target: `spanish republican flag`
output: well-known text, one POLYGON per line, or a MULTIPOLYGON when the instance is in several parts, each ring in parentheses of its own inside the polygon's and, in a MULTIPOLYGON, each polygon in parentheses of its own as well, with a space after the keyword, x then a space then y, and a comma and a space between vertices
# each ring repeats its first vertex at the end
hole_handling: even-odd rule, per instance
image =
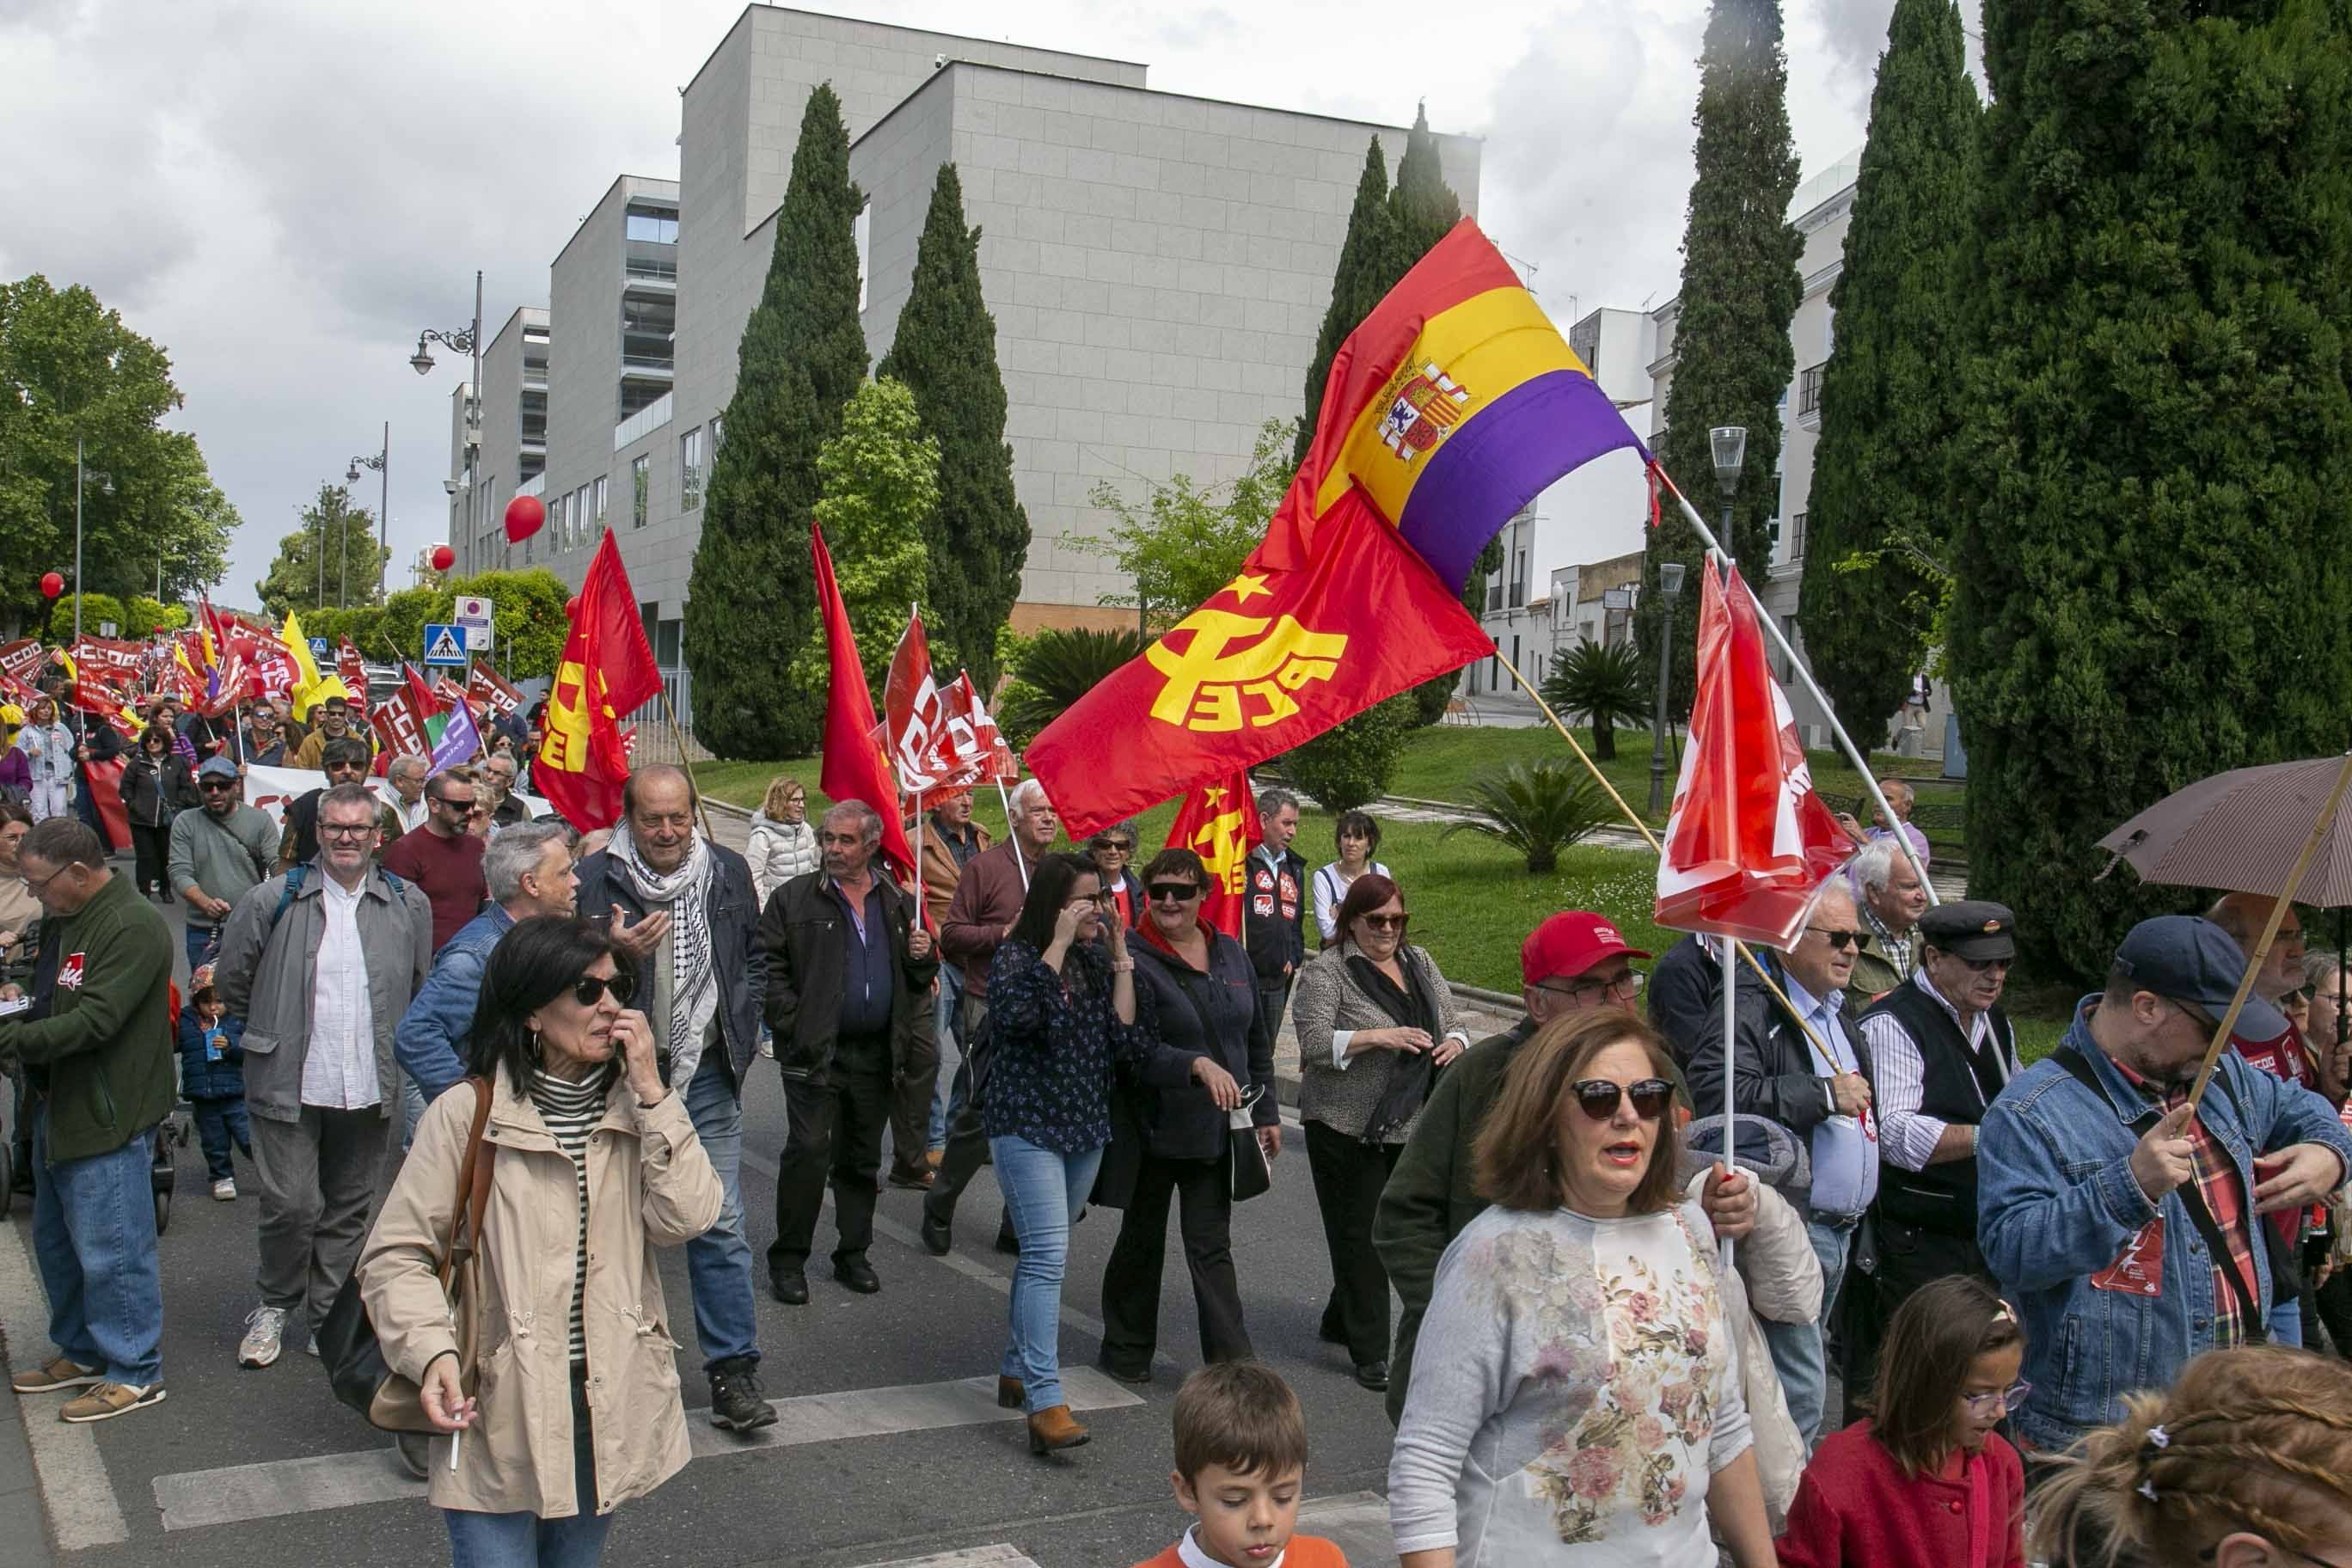
POLYGON ((584 832, 612 826, 619 819, 630 764, 618 721, 661 692, 660 677, 614 535, 608 527, 587 573, 547 705, 545 736, 531 772, 533 786, 565 818, 584 832))

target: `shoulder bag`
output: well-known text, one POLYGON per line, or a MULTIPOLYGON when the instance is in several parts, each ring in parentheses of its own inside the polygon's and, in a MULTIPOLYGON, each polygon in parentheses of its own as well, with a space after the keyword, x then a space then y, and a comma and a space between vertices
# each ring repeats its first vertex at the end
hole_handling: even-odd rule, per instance
MULTIPOLYGON (((335 1396, 379 1429, 394 1432, 441 1435, 424 1412, 418 1384, 390 1371, 366 1310, 355 1267, 346 1279, 318 1333, 318 1349, 335 1396)), ((491 1101, 491 1082, 487 1077, 467 1079, 478 1097, 459 1173, 449 1236, 437 1266, 439 1283, 447 1300, 457 1340, 460 1385, 469 1395, 475 1388, 479 1348, 479 1238, 497 1149, 483 1139, 491 1101)))

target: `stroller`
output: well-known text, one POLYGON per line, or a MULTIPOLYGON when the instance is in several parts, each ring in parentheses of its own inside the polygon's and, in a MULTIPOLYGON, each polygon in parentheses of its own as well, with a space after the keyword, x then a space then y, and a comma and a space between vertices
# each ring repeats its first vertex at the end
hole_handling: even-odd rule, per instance
MULTIPOLYGON (((193 1111, 184 1097, 176 1100, 173 1110, 155 1129, 152 1151, 151 1183, 153 1193, 156 1232, 160 1236, 168 1229, 172 1200, 177 1178, 177 1151, 191 1143, 193 1133, 193 1111)), ((175 980, 170 984, 167 1024, 174 1041, 183 1001, 175 980)), ((175 1079, 177 1072, 177 1051, 173 1051, 175 1079)))

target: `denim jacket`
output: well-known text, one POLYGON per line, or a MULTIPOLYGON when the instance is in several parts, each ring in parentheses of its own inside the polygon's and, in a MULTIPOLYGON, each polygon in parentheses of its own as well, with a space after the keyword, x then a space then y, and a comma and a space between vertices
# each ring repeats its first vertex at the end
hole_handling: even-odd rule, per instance
POLYGON ((456 932, 435 957, 427 978, 401 1018, 394 1034, 394 1058, 429 1102, 466 1077, 470 1037, 484 973, 490 952, 516 921, 501 906, 491 902, 456 932))
MULTIPOLYGON (((2061 1449, 2088 1428, 2121 1419, 2124 1393, 2170 1385, 2187 1362, 2211 1346, 2216 1283, 2212 1262, 2177 1193, 2151 1205, 2128 1169, 2138 1137, 2128 1125, 2148 1104, 2094 1042, 2087 1021, 2095 995, 2081 1005, 2065 1040, 2089 1062, 2105 1092, 2097 1096, 2053 1059, 2038 1062, 2013 1078, 1989 1109, 1979 1134, 1979 1244, 2004 1295, 2019 1310, 2029 1342, 2023 1376, 2034 1385, 2024 1410, 2011 1413, 2018 1431, 2039 1449, 2061 1449), (2109 1268, 2135 1234, 2161 1214, 2164 1222, 2161 1294, 2154 1297, 2093 1287, 2091 1278, 2109 1268)), ((2352 1136, 2326 1100, 2224 1054, 2198 1117, 2231 1156, 2252 1205, 2253 1155, 2304 1142, 2324 1142, 2352 1168, 2352 1136)), ((2273 1339, 2293 1340, 2295 1306, 2290 1301, 2271 1314, 2273 1339)), ((2252 1248, 2257 1300, 2271 1300, 2270 1272, 2262 1245, 2252 1248)))

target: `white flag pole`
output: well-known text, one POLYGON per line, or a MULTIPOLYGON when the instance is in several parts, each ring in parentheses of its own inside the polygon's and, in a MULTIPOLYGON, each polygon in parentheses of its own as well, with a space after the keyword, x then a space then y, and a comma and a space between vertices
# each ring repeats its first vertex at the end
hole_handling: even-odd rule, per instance
MULTIPOLYGON (((1734 941, 1727 935, 1717 938, 1721 945, 1722 1028, 1724 1077, 1724 1165, 1727 1175, 1738 1172, 1736 1136, 1737 1117, 1734 1086, 1736 1078, 1735 980, 1734 941)), ((1733 1268, 1735 1243, 1728 1236, 1721 1240, 1721 1265, 1727 1274, 1733 1268)))
POLYGON ((1001 776, 994 780, 999 792, 1001 803, 1005 816, 1007 836, 1013 842, 1015 852, 1016 865, 1020 871, 1025 894, 1030 883, 1030 876, 1024 855, 1013 828, 1009 797, 1001 776))

